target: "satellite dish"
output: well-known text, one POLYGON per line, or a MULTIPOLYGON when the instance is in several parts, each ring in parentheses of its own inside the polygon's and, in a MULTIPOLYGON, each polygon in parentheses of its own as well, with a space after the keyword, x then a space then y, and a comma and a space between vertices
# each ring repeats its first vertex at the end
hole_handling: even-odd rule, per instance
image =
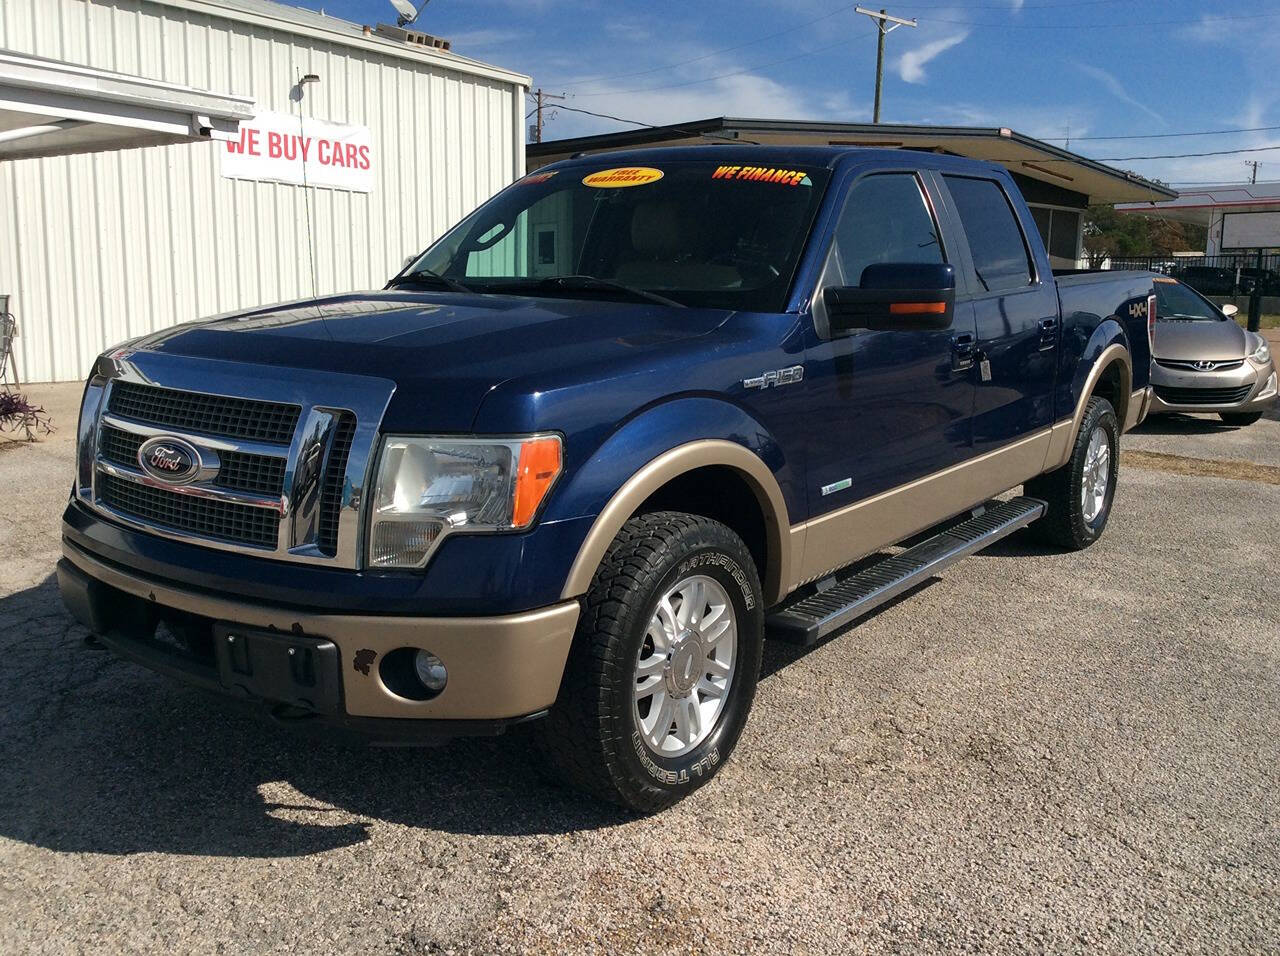
POLYGON ((390 0, 391 4, 397 11, 399 15, 398 20, 398 25, 402 27, 414 21, 419 14, 419 9, 409 0, 390 0))

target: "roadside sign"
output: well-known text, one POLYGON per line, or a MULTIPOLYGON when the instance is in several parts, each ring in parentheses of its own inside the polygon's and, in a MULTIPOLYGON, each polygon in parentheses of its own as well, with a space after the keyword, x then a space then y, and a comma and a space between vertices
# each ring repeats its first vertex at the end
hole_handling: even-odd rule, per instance
POLYGON ((1252 212, 1248 213, 1227 213, 1223 215, 1221 248, 1226 249, 1255 249, 1280 247, 1280 212, 1252 212))

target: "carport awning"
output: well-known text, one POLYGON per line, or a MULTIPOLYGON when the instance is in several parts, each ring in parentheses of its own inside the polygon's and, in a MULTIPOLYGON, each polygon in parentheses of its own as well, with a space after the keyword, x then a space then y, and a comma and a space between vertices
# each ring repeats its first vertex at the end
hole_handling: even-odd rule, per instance
POLYGON ((179 142, 230 138, 237 134, 239 122, 253 117, 253 101, 249 98, 209 92, 148 79, 0 50, 0 161, 139 147, 179 142))

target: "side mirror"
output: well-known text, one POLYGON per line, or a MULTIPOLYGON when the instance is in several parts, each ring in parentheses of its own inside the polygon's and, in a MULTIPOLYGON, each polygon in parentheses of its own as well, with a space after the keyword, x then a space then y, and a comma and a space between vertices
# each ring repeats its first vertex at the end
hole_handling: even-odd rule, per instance
POLYGON ((955 275, 952 265, 932 263, 882 263, 868 266, 863 271, 859 285, 855 287, 829 287, 822 292, 833 337, 858 329, 885 331, 940 330, 950 327, 953 317, 955 294, 955 275))
POLYGON ((1225 304, 1220 307, 1220 311, 1229 319, 1233 318, 1238 314, 1239 310, 1237 306, 1233 304, 1225 304))

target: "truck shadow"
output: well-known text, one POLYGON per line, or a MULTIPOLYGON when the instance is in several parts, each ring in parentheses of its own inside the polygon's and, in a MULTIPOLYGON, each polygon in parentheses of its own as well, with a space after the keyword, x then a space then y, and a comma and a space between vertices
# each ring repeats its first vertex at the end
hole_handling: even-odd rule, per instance
POLYGON ((540 779, 538 761, 521 735, 459 741, 436 749, 381 749, 327 745, 225 709, 217 700, 86 646, 85 633, 63 610, 52 574, 39 585, 0 599, 0 694, 6 705, 0 740, 0 836, 58 851, 127 854, 144 852, 265 858, 307 855, 355 845, 370 839, 370 828, 380 821, 464 834, 548 834, 618 825, 633 817, 540 779))
POLYGON ((1133 429, 1129 434, 1159 436, 1181 436, 1204 435, 1236 430, 1239 426, 1228 425, 1216 416, 1209 418, 1194 417, 1190 415, 1171 414, 1148 417, 1144 422, 1133 429))

